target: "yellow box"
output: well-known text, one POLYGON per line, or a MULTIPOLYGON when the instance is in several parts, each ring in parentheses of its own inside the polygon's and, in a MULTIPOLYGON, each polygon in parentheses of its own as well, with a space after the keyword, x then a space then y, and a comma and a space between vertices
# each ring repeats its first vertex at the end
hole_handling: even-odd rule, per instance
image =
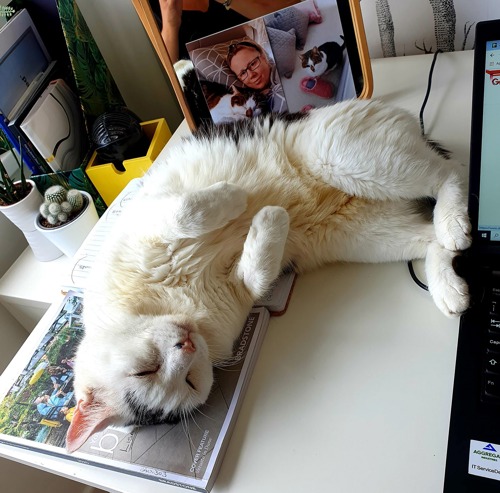
POLYGON ((171 132, 167 124, 165 119, 162 118, 141 123, 145 136, 151 141, 146 155, 122 161, 125 171, 117 170, 112 163, 100 163, 95 150, 85 170, 85 172, 96 188, 108 207, 112 202, 128 183, 131 179, 143 176, 171 137, 171 132))

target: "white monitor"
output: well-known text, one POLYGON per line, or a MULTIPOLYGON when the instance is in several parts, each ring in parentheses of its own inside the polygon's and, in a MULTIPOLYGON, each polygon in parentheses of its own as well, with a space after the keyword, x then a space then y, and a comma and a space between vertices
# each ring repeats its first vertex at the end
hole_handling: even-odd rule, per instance
POLYGON ((45 71, 52 60, 27 10, 23 9, 15 14, 0 30, 0 112, 7 116, 11 111, 33 81, 41 72, 45 71))

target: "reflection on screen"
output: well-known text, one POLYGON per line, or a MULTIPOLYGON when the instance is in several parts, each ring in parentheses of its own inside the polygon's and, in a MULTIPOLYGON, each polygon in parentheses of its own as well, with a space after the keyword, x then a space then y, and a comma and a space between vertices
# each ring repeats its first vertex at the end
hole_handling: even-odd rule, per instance
POLYGON ((478 228, 482 239, 500 242, 500 195, 499 191, 500 177, 499 117, 500 113, 500 40, 496 41, 488 41, 486 46, 483 111, 482 145, 481 158, 480 191, 478 228))
POLYGON ((34 33, 30 28, 24 34, 0 60, 0 79, 1 83, 0 98, 0 110, 7 116, 24 93, 29 85, 38 74, 47 68, 49 61, 42 50, 34 33))

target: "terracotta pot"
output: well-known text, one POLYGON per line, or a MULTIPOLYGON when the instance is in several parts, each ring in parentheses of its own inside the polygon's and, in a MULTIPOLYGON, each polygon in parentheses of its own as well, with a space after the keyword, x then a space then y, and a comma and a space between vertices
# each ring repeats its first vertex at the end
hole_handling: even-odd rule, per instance
POLYGON ((26 181, 31 184, 32 188, 29 194, 22 200, 14 204, 6 206, 0 206, 0 211, 15 225, 22 231, 28 242, 36 258, 40 261, 51 261, 63 255, 62 251, 58 249, 55 245, 38 232, 34 225, 34 221, 39 213, 39 208, 43 201, 43 197, 38 191, 34 182, 30 180, 26 181))
POLYGON ((34 226, 40 234, 44 235, 46 239, 50 241, 68 257, 73 257, 97 222, 99 218, 91 195, 84 191, 80 191, 84 196, 85 205, 82 212, 73 219, 59 226, 53 227, 45 227, 40 224, 41 215, 38 214, 34 221, 34 226))

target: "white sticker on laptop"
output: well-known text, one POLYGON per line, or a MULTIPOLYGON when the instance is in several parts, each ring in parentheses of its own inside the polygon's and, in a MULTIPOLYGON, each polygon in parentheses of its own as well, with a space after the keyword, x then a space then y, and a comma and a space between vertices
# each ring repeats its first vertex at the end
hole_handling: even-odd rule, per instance
POLYGON ((492 479, 500 481, 500 445, 492 443, 473 440, 471 440, 470 445, 469 462, 469 466, 468 470, 469 474, 492 479))

